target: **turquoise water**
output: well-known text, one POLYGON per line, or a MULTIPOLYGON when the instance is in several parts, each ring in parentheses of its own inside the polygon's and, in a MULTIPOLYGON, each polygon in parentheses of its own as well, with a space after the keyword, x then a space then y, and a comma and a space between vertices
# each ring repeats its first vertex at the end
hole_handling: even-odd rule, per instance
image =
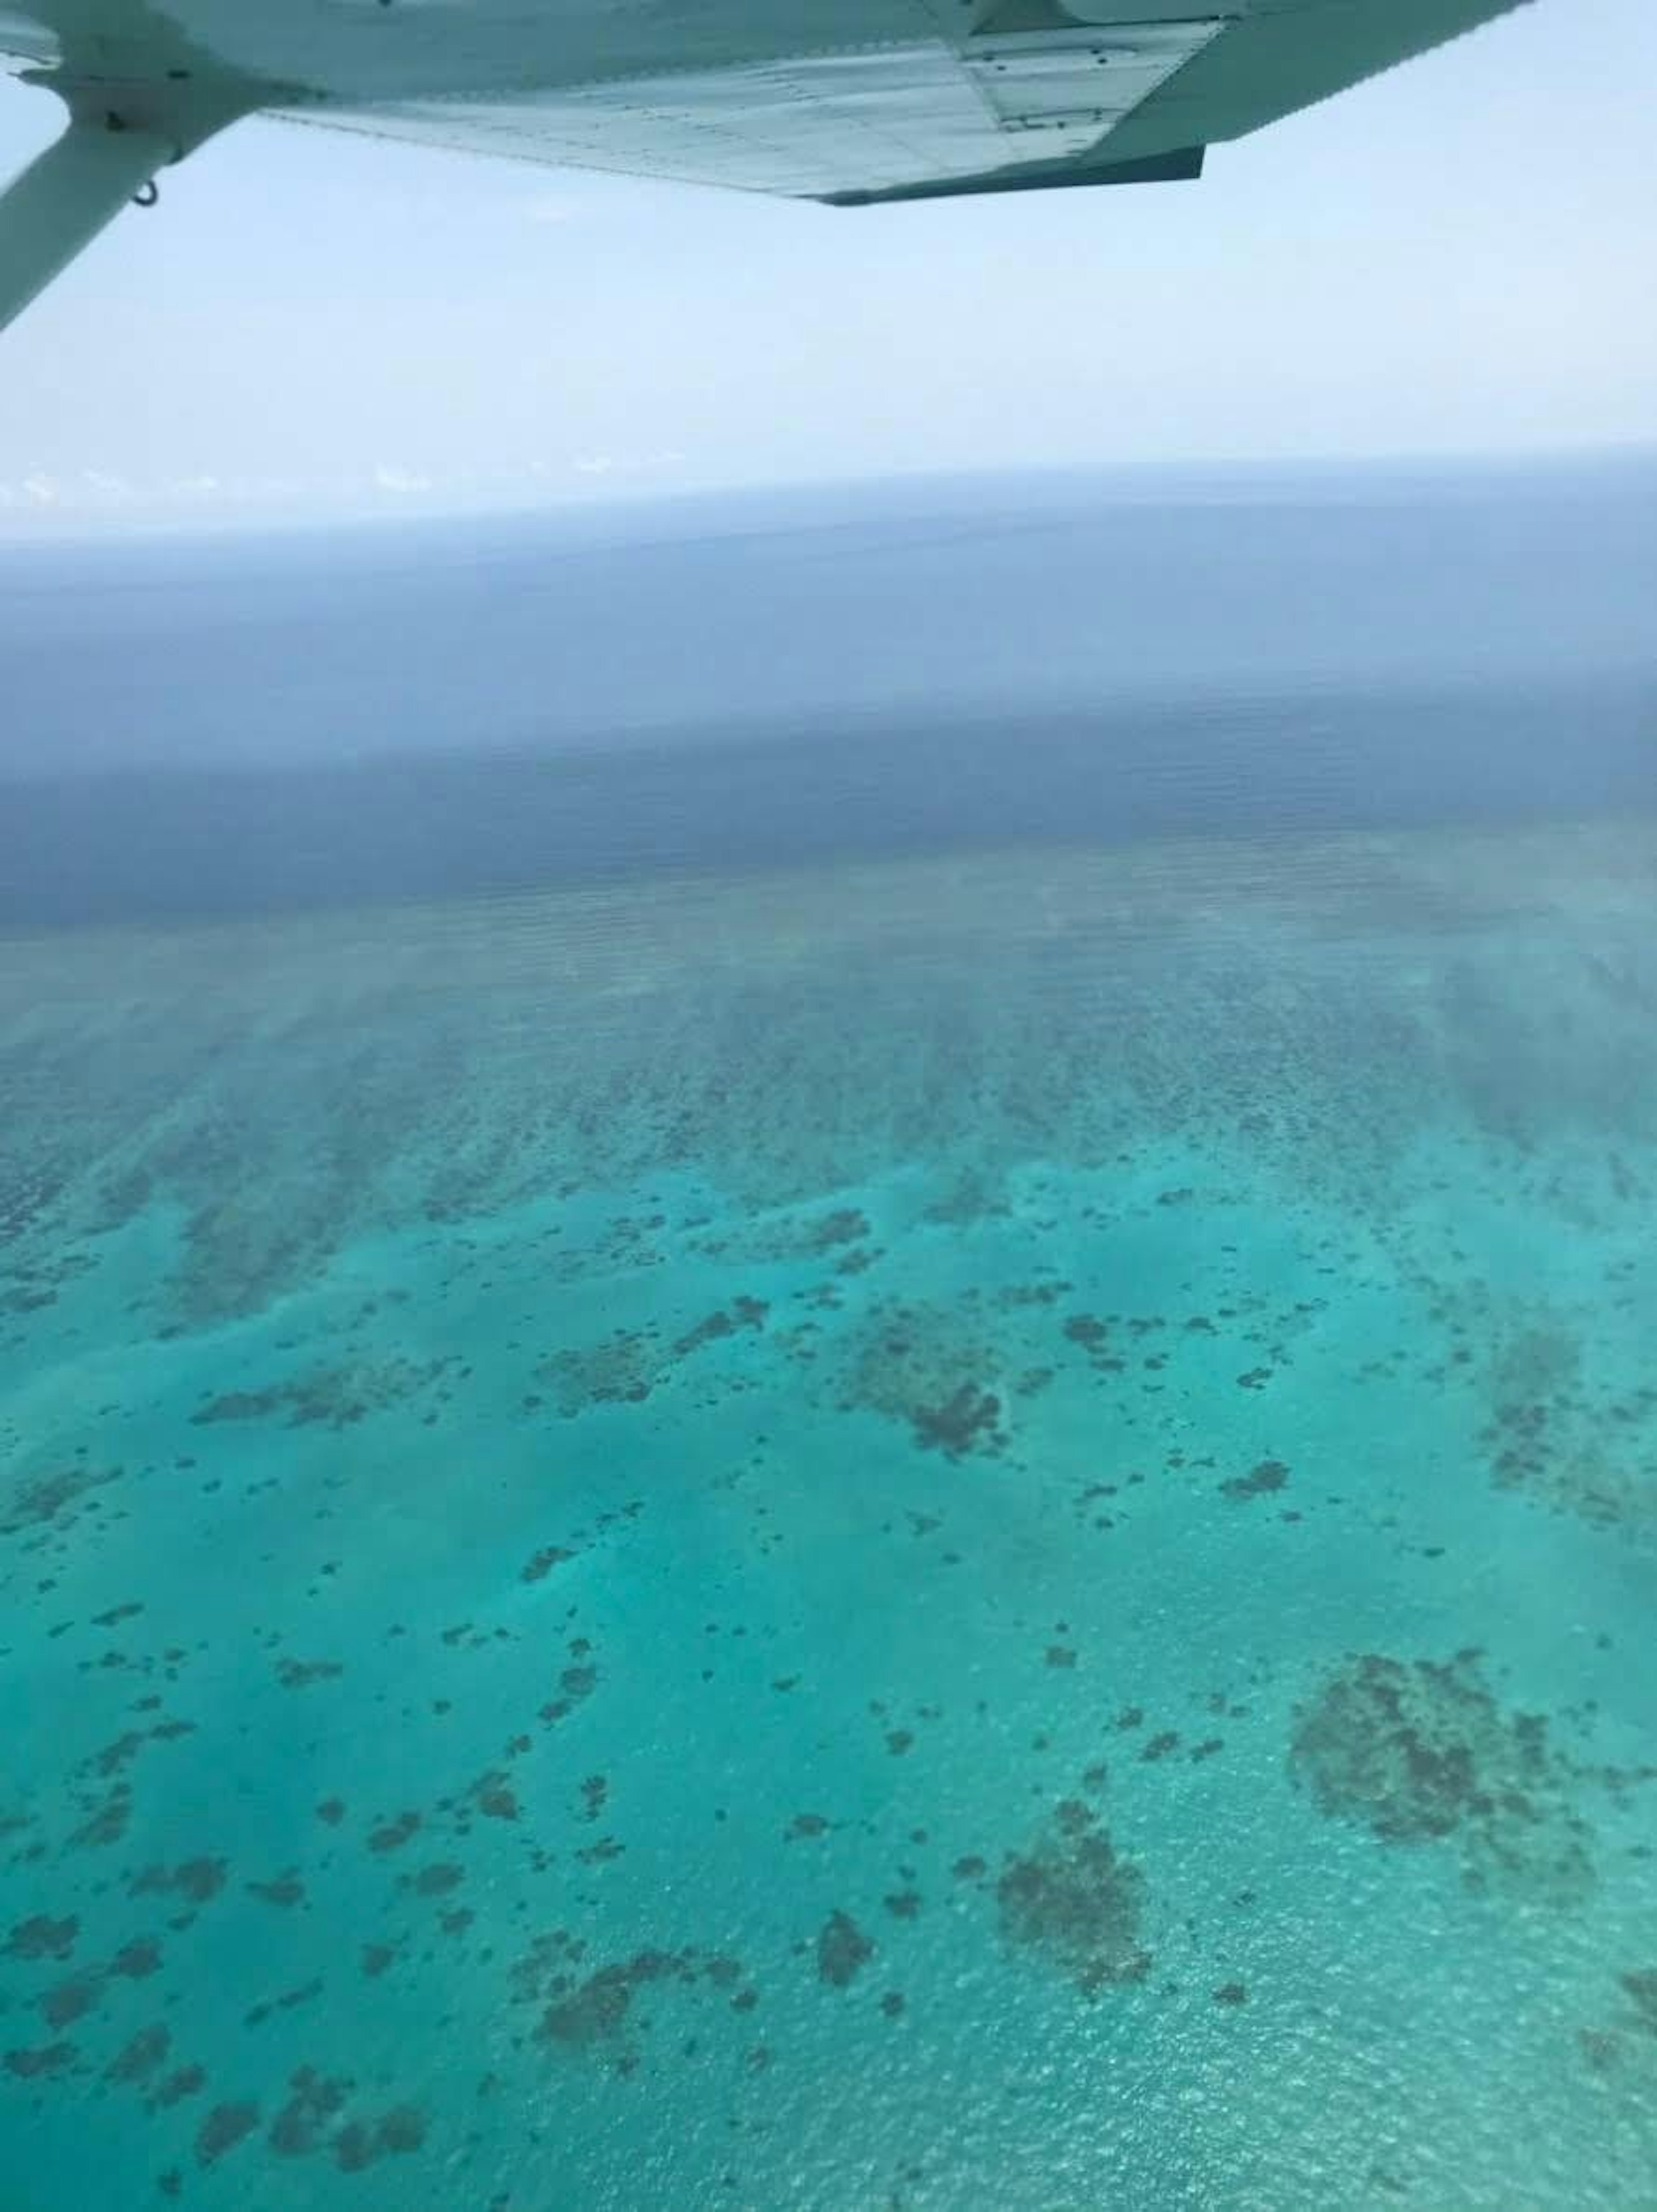
POLYGON ((0 1192, 0 2197, 9 2212, 154 2204, 574 2212, 652 2205, 934 2212, 1657 2205, 1657 814, 1611 819, 1035 845, 572 886, 410 907, 13 936, 0 969, 6 1140, 0 1192))

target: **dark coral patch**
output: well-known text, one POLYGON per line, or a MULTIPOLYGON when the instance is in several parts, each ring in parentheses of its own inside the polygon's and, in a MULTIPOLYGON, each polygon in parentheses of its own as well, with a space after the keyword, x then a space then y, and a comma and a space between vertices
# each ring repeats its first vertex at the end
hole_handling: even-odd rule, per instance
POLYGON ((223 1887, 228 1876, 228 1863, 222 1858, 197 1857, 172 1869, 155 1864, 143 1870, 129 1885, 130 1893, 135 1896, 172 1893, 184 1896, 191 1905, 199 1906, 211 1901, 223 1887))
POLYGON ((369 1850, 378 1855, 385 1855, 404 1847, 422 1826, 422 1815, 417 1810, 408 1808, 372 1829, 368 1838, 369 1850))
POLYGON ((664 1356, 653 1333, 647 1330, 618 1332, 594 1345, 559 1350, 540 1363, 536 1370, 537 1379, 552 1391, 561 1414, 571 1419, 597 1406, 638 1404, 649 1398, 662 1373, 664 1356))
POLYGON ((1257 1463, 1247 1474, 1229 1479, 1219 1485, 1221 1494, 1235 1502, 1246 1502, 1257 1497, 1279 1492, 1286 1486, 1290 1473, 1285 1463, 1274 1459, 1266 1459, 1257 1463))
POLYGON ((672 1346, 674 1358, 683 1358, 710 1343, 731 1337, 742 1329, 759 1330, 764 1328, 768 1310, 765 1302, 749 1297, 738 1297, 729 1310, 719 1310, 707 1316, 672 1346))
POLYGON ((822 1253, 838 1245, 859 1242, 870 1235, 870 1224, 863 1212, 854 1208, 841 1208, 834 1211, 809 1225, 807 1249, 815 1253, 822 1253))
POLYGON ((208 2077, 204 2068, 198 2063, 191 2063, 177 2070, 158 2087, 149 2102, 157 2109, 167 2109, 201 2092, 206 2085, 208 2077))
POLYGON ((196 2154, 198 2163, 204 2166, 214 2165, 244 2140, 258 2125, 259 2113, 257 2105, 250 2101, 238 2101, 215 2106, 201 2123, 196 2139, 196 2154))
POLYGON ((1324 1815, 1358 1822, 1387 1844, 1407 1846, 1454 1839, 1469 1886, 1500 1885, 1552 1903, 1575 1902, 1594 1886, 1587 1826, 1569 1802, 1573 1769, 1552 1747, 1543 1716, 1504 1711, 1483 1682, 1478 1652, 1465 1650, 1447 1664, 1368 1655, 1354 1657, 1327 1678, 1315 1698, 1299 1711, 1290 1752, 1291 1771, 1308 1785, 1324 1815))
POLYGON ((1647 2034, 1657 2039, 1657 1968, 1628 1972, 1619 1977, 1620 1986, 1630 2002, 1640 2026, 1647 2034))
POLYGON ((122 1468, 97 1472, 77 1466, 31 1480, 20 1485, 0 1510, 0 1534, 18 1534, 34 1528, 59 1524, 65 1528, 72 1526, 80 1506, 94 1492, 120 1479, 122 1468))
POLYGON ((424 2116, 413 2107, 397 2106, 373 2122, 352 2121, 341 2129, 332 2142, 335 2163, 343 2172, 357 2173, 383 2156, 408 2155, 418 2151, 424 2143, 428 2126, 424 2116))
POLYGON ((62 1961, 73 1949, 81 1926, 77 1917, 70 1915, 57 1920, 41 1914, 14 1925, 5 1944, 5 1954, 25 1962, 48 1960, 62 1961))
POLYGON ((1657 1385, 1644 1380, 1631 1390, 1614 1390, 1595 1375, 1593 1335, 1570 1312, 1549 1307, 1491 1301, 1487 1296, 1465 1299, 1468 1321, 1493 1340, 1484 1376, 1490 1417, 1479 1437, 1496 1487, 1527 1493, 1549 1506, 1571 1512, 1598 1526, 1648 1526, 1657 1515, 1657 1465, 1630 1443, 1648 1432, 1657 1409, 1657 1385))
POLYGON ((276 1998, 262 2002, 256 2005, 244 2016, 245 2025, 251 2027, 260 2026, 276 2013, 290 2011, 313 2002, 321 1995, 325 1985, 322 1978, 319 1977, 278 1995, 276 1998))
POLYGON ((983 1379, 999 1373, 1004 1364, 991 1347, 967 1334, 958 1313, 943 1307, 895 1305, 878 1310, 855 1340, 843 1390, 843 1402, 906 1425, 917 1444, 956 1461, 975 1452, 998 1453, 1004 1445, 1002 1396, 983 1379))
POLYGON ((250 1881, 245 1887, 248 1893, 261 1901, 281 1909, 290 1909, 304 1901, 306 1893, 303 1881, 292 1870, 267 1881, 250 1881))
POLYGON ((482 1776, 472 1787, 471 1795, 483 1817, 507 1821, 516 1821, 519 1813, 519 1801, 506 1776, 497 1770, 482 1776))
POLYGON ((189 1417, 195 1426, 282 1419, 288 1428, 319 1425, 338 1431, 355 1425, 369 1416, 410 1400, 440 1382, 453 1364, 452 1356, 421 1362, 394 1356, 385 1359, 316 1370, 258 1389, 228 1392, 210 1399, 189 1417))
POLYGON ((1062 1326, 1065 1338, 1083 1353, 1096 1374, 1103 1375, 1125 1372, 1126 1361, 1114 1350, 1108 1325, 1094 1316, 1083 1313, 1070 1316, 1062 1326))
POLYGON ((267 2135, 271 2148, 280 2156, 291 2157, 312 2154, 320 2148, 330 2128, 344 2106, 353 2085, 348 2078, 328 2078, 308 2066, 299 2069, 289 2079, 290 2095, 274 2118, 267 2135))
POLYGON ((90 2011, 99 2001, 101 1990, 101 1976, 82 1975, 58 1985, 39 2000, 38 2008, 46 2026, 54 2030, 68 2027, 90 2011))
POLYGON ((434 1897, 447 1894, 461 1885, 464 1879, 464 1869, 458 1863, 446 1862, 427 1865, 410 1879, 410 1885, 417 1895, 434 1897))
POLYGON ((3 2063, 7 2071, 17 2079, 30 2080, 52 2076, 65 2072, 72 2067, 78 2055, 75 2045, 62 2041, 34 2049, 15 2049, 5 2052, 3 2063))
POLYGON ((594 1692, 599 1681, 599 1669, 590 1662, 578 1662, 564 1668, 558 1679, 559 1696, 538 1708, 538 1717, 548 1726, 555 1725, 594 1692))
POLYGON ((995 1887, 1003 1938, 1008 1944, 1029 1950, 1055 1966, 1085 1992, 1143 1979, 1151 1963, 1139 1940, 1146 1886, 1137 1866, 1120 1856, 1089 1809, 1074 1800, 1075 1812, 1041 1836, 1024 1855, 1010 1855, 995 1887))
POLYGON ((924 1448, 939 1449, 950 1458, 961 1458, 980 1443, 992 1446, 998 1439, 998 1427, 1002 1410, 999 1397, 969 1380, 962 1383, 941 1404, 913 1407, 910 1419, 917 1439, 924 1448))
POLYGON ((102 1849, 122 1840, 130 1820, 131 1795, 130 1786, 124 1783, 94 1804, 86 1820, 69 1838, 71 1849, 102 1849))
POLYGON ((550 2003, 543 2015, 540 2033, 549 2040, 568 2046, 583 2047, 617 2036, 625 2021, 637 1987, 670 1970, 665 1955, 658 1964, 657 1954, 644 1954, 627 1963, 599 1968, 565 1996, 550 2003))
POLYGON ((855 1921, 842 1911, 835 1910, 819 1934, 816 1945, 818 1978, 835 1988, 847 1988, 875 1953, 876 1945, 861 1932, 855 1921))
POLYGON ((110 2081, 124 2085, 142 2085, 164 2062, 171 2047, 171 2033, 164 2024, 156 2023, 134 2035, 106 2068, 106 2075, 110 2081))
POLYGON ((638 2019, 634 2002, 640 1990, 652 1984, 672 1982, 687 1988, 703 1984, 726 1996, 733 2009, 744 2012, 756 2002, 753 1991, 737 1989, 744 1972, 739 1960, 725 1954, 650 1948, 581 1974, 587 1946, 568 1931, 559 1928, 537 1936, 528 1953, 513 1964, 510 1978, 516 2002, 541 2007, 537 2034, 539 2040, 576 2052, 604 2049, 618 2071, 629 2073, 639 2061, 625 2032, 649 2025, 638 2019))

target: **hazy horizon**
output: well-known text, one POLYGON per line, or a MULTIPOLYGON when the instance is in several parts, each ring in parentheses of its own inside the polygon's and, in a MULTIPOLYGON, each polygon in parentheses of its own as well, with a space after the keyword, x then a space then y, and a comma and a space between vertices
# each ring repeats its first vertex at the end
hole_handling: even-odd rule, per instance
POLYGON ((1232 487, 1257 493, 1276 483, 1296 496, 1313 496, 1320 483, 1407 494, 1460 479, 1471 485, 1505 477, 1519 480, 1577 471, 1657 470, 1657 435, 1628 441, 1460 450, 1406 449, 1357 453, 1209 454, 971 465, 930 465, 764 478, 663 483, 645 479, 554 490, 532 486, 514 495, 505 483, 473 484, 468 500, 449 487, 391 495, 365 482, 352 500, 319 512, 294 497, 265 507, 202 496, 167 507, 0 504, 0 558, 46 547, 70 553, 153 541, 178 546, 325 538, 376 542, 413 525, 422 534, 545 521, 554 526, 592 521, 624 543, 636 526, 672 517, 756 512, 773 501, 810 507, 889 495, 900 500, 1013 489, 1096 492, 1103 503, 1179 503, 1228 496, 1232 487))
POLYGON ((9 549, 0 559, 0 643, 14 716, 0 755, 0 927, 361 904, 680 870, 768 867, 1018 843, 1459 820, 1616 812, 1650 800, 1657 659, 1650 629, 1657 465, 1485 469, 1291 469, 952 477, 731 494, 652 504, 256 537, 9 549))

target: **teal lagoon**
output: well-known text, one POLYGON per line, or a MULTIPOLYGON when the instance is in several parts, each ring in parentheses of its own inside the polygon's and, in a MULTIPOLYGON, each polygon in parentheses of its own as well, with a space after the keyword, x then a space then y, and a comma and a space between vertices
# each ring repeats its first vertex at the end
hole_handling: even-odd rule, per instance
POLYGON ((1657 2195, 1657 817, 1312 833, 920 854, 171 927, 15 932, 0 962, 0 2195, 9 2212, 198 2206, 589 2212, 652 2205, 879 2212, 1642 2207, 1657 2195))

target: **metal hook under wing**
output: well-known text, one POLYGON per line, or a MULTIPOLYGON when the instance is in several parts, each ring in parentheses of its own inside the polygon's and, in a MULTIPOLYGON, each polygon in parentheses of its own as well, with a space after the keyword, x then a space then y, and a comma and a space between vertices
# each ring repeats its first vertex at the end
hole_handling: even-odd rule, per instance
POLYGON ((0 198, 0 330, 4 328, 180 150, 177 142, 151 129, 129 127, 113 112, 97 117, 73 112, 62 136, 15 177, 0 198))

